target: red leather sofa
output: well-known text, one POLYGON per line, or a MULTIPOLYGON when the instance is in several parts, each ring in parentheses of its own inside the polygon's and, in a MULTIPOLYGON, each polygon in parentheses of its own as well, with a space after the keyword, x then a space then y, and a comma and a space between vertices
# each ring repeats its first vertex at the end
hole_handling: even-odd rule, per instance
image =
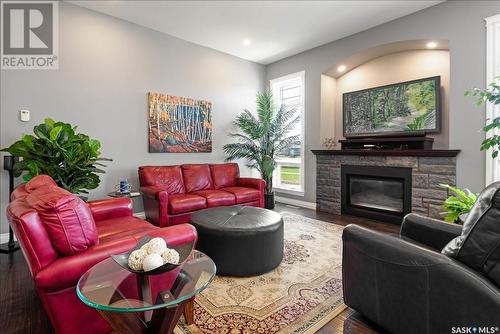
MULTIPOLYGON (((76 293, 76 285, 81 275, 94 265, 114 254, 128 252, 145 235, 164 238, 169 245, 177 245, 189 242, 196 242, 197 236, 195 228, 187 223, 162 229, 132 215, 132 205, 130 200, 125 198, 101 200, 84 203, 73 196, 73 204, 65 214, 56 213, 58 221, 62 226, 66 223, 83 225, 79 222, 64 222, 63 219, 71 219, 70 211, 77 210, 84 213, 88 223, 92 225, 95 231, 84 231, 86 236, 95 234, 93 245, 82 251, 72 249, 73 255, 64 255, 59 252, 61 245, 55 245, 60 242, 54 234, 53 216, 36 208, 41 200, 52 210, 57 203, 67 205, 64 201, 64 190, 58 188, 50 177, 44 175, 33 178, 30 182, 15 189, 11 196, 12 200, 7 209, 7 216, 18 240, 46 312, 54 328, 57 333, 85 334, 90 333, 97 334, 111 332, 111 328, 95 309, 88 307, 79 300, 76 293), (32 199, 36 191, 38 198, 32 199)), ((79 240, 74 228, 70 237, 78 243, 86 242, 89 240, 79 240)))
POLYGON ((168 166, 143 166, 139 167, 140 190, 143 194, 144 210, 148 220, 161 227, 168 226, 189 221, 192 212, 209 207, 237 205, 264 207, 264 195, 265 181, 257 178, 240 178, 239 173, 239 166, 235 163, 226 163, 224 164, 191 164, 168 166))

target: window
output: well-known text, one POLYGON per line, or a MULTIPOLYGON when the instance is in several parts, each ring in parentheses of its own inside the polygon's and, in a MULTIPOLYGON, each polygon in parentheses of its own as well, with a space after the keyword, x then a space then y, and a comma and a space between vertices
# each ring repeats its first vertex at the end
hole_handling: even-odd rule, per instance
MULTIPOLYGON (((486 78, 487 80, 486 85, 490 84, 494 79, 496 77, 500 76, 500 15, 496 15, 488 18, 486 18, 487 36, 487 69, 486 78)), ((491 151, 486 151, 486 185, 487 185, 500 180, 500 158, 493 159, 491 156, 491 151)), ((498 105, 494 105, 490 103, 486 103, 487 120, 491 120, 500 116, 500 108, 498 105)), ((494 133, 488 133, 488 136, 500 134, 495 128, 494 133)))
POLYGON ((299 135, 299 139, 289 148, 278 153, 277 158, 277 167, 274 173, 273 180, 273 186, 279 192, 287 192, 300 195, 303 195, 304 175, 304 100, 304 72, 299 72, 276 79, 270 80, 270 87, 273 93, 275 103, 279 106, 283 105, 287 108, 295 108, 301 120, 296 124, 295 128, 290 131, 288 135, 299 135))

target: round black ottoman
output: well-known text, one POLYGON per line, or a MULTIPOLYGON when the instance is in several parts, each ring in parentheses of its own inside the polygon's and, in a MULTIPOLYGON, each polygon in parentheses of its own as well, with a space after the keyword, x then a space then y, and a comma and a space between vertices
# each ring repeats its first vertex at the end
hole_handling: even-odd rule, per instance
POLYGON ((281 215, 271 210, 247 206, 227 206, 210 208, 198 211, 191 216, 191 222, 196 228, 198 232, 198 240, 196 248, 211 257, 217 266, 217 274, 231 276, 250 276, 262 274, 276 268, 281 262, 283 257, 284 237, 284 227, 281 215))

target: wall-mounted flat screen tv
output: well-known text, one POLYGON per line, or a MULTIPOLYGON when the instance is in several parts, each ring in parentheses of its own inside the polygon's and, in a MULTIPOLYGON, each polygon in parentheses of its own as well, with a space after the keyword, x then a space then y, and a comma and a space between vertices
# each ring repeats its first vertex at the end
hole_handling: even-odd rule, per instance
POLYGON ((440 76, 432 77, 382 86, 343 94, 343 132, 345 138, 354 137, 390 136, 407 135, 417 135, 440 132, 441 105, 440 100, 440 76))

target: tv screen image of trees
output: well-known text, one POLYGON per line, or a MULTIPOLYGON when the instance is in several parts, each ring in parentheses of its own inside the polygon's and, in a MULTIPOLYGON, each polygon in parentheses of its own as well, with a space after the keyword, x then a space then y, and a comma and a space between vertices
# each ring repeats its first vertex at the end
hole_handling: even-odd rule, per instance
POLYGON ((436 132, 440 130, 438 120, 439 114, 439 77, 429 78, 363 90, 343 94, 344 136, 372 135, 388 133, 415 133, 436 132))

